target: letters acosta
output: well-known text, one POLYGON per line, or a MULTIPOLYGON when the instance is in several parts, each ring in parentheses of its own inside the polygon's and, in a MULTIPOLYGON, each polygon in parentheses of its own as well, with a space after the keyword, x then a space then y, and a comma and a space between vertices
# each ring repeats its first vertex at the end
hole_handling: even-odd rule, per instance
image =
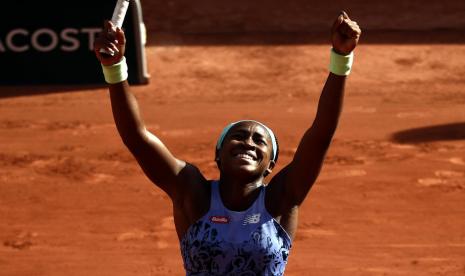
POLYGON ((60 31, 58 31, 48 28, 42 28, 35 30, 29 30, 22 28, 16 28, 7 32, 5 36, 0 36, 0 53, 5 52, 13 52, 20 53, 33 50, 40 52, 49 52, 58 49, 65 52, 71 52, 79 50, 80 47, 87 42, 87 48, 89 51, 93 51, 93 44, 97 35, 101 30, 101 28, 83 28, 79 29, 73 28, 66 28, 60 31))

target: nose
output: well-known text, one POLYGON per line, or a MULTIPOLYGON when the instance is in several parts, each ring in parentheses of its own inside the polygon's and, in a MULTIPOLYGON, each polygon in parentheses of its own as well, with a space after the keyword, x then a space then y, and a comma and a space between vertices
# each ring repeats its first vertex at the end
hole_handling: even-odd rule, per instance
POLYGON ((253 140, 252 136, 248 136, 246 137, 245 137, 244 141, 243 139, 244 145, 245 145, 251 148, 255 148, 255 142, 253 140))

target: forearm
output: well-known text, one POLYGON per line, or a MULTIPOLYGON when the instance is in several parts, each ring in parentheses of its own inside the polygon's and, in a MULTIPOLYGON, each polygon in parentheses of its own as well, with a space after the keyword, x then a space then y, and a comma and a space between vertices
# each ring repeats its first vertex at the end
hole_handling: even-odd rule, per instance
POLYGON ((110 84, 109 88, 111 103, 113 115, 118 132, 125 143, 130 143, 139 138, 141 133, 145 130, 145 127, 139 111, 138 103, 134 95, 130 92, 128 82, 124 81, 116 84, 110 84))
POLYGON ((318 105, 317 112, 314 123, 312 127, 312 131, 316 131, 319 137, 326 139, 331 139, 337 127, 342 110, 343 105, 346 76, 338 76, 330 72, 321 94, 318 105))
POLYGON ((341 12, 332 27, 332 50, 330 56, 330 73, 323 89, 319 102, 316 117, 311 131, 315 131, 317 137, 321 137, 327 142, 331 140, 338 124, 339 118, 341 114, 343 103, 346 78, 349 74, 351 70, 353 59, 353 52, 359 40, 361 34, 361 30, 357 23, 351 20, 345 12, 341 12))

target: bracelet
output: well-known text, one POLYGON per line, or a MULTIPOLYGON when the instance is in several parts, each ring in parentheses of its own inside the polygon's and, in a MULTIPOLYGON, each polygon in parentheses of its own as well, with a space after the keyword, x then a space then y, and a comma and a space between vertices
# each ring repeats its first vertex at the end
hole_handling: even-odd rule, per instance
POLYGON ((353 62, 353 52, 347 55, 342 55, 335 52, 333 48, 331 50, 330 57, 330 61, 329 70, 334 74, 341 76, 346 76, 350 74, 351 69, 353 62))
POLYGON ((106 82, 110 84, 113 84, 121 82, 127 80, 128 76, 128 69, 125 57, 123 56, 121 60, 117 63, 108 66, 101 64, 104 77, 106 82))

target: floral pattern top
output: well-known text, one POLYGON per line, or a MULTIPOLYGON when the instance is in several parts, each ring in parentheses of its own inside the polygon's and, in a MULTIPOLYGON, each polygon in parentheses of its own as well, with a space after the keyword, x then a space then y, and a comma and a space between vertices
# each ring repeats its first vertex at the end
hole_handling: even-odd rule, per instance
POLYGON ((285 231, 266 210, 264 202, 266 187, 262 186, 257 200, 245 211, 241 212, 231 211, 224 207, 219 192, 219 181, 213 181, 211 189, 210 211, 191 226, 181 241, 181 249, 186 275, 239 275, 243 276, 260 275, 283 275, 291 246, 291 241, 289 236, 285 231))

